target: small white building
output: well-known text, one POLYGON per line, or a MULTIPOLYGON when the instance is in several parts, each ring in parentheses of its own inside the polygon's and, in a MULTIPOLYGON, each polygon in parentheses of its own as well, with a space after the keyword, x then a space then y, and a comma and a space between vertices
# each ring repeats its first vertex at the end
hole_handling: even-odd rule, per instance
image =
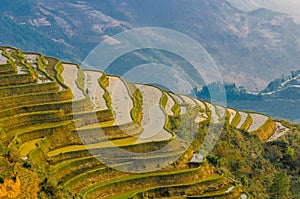
POLYGON ((20 158, 24 161, 27 161, 28 160, 28 156, 24 156, 26 157, 22 157, 20 158))
POLYGON ((202 163, 204 160, 204 156, 203 155, 199 153, 195 153, 192 158, 190 162, 191 163, 202 163))

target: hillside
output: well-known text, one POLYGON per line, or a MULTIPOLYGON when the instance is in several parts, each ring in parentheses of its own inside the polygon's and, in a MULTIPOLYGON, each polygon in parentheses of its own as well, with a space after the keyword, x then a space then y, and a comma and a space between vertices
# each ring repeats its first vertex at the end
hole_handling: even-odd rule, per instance
POLYGON ((300 122, 300 112, 295 110, 300 110, 300 70, 296 71, 292 71, 289 75, 284 75, 270 82, 264 90, 260 92, 249 92, 241 90, 231 84, 229 84, 227 91, 227 97, 229 105, 238 109, 247 110, 251 110, 264 113, 269 115, 275 118, 281 118, 296 122, 300 122))
MULTIPOLYGON (((251 92, 247 91, 244 87, 239 87, 233 83, 228 83, 222 84, 214 82, 209 84, 212 89, 222 94, 223 85, 225 88, 227 100, 227 105, 234 108, 242 110, 246 110, 263 113, 268 115, 274 118, 286 119, 290 121, 296 122, 300 122, 300 112, 295 110, 300 110, 300 75, 299 77, 300 70, 291 72, 289 75, 282 75, 281 77, 271 81, 265 89, 261 91, 251 92)), ((208 88, 208 86, 204 86, 201 90, 194 88, 192 92, 196 93, 197 97, 203 99, 210 100, 210 94, 208 88)))
POLYGON ((298 10, 300 5, 299 2, 300 1, 292 0, 283 1, 279 0, 271 0, 267 1, 263 0, 253 0, 249 1, 237 0, 229 0, 230 4, 231 3, 235 6, 243 10, 248 11, 253 10, 258 8, 262 8, 262 7, 281 12, 286 13, 293 17, 296 22, 299 23, 300 21, 300 16, 298 10))
POLYGON ((300 70, 296 71, 292 71, 291 74, 286 76, 282 75, 282 77, 276 79, 270 82, 266 88, 266 89, 261 92, 261 93, 265 98, 269 98, 294 99, 299 99, 300 77, 300 70))
POLYGON ((287 71, 295 70, 300 63, 299 52, 300 26, 288 15, 265 9, 260 9, 250 12, 241 11, 224 0, 201 0, 197 1, 191 0, 166 0, 160 3, 151 0, 139 1, 129 1, 125 0, 117 1, 112 0, 106 1, 79 1, 69 0, 59 2, 55 1, 35 0, 26 1, 20 0, 14 1, 2 0, 0 4, 1 24, 0 39, 0 45, 13 45, 25 50, 40 51, 49 55, 63 58, 65 60, 80 62, 86 57, 93 48, 106 38, 122 31, 140 27, 151 26, 168 28, 176 30, 186 34, 200 43, 206 49, 216 62, 227 82, 234 82, 238 85, 242 85, 251 90, 262 89, 271 81, 287 71), (29 45, 26 41, 31 41, 29 45))
POLYGON ((76 64, 62 62, 55 58, 36 53, 25 52, 11 47, 1 47, 0 64, 0 125, 1 129, 0 194, 1 198, 242 198, 287 195, 299 197, 299 191, 296 186, 300 181, 299 176, 293 175, 299 171, 299 126, 276 120, 262 114, 244 112, 224 107, 187 96, 174 94, 154 86, 125 82, 121 77, 105 74, 101 71, 83 70, 76 64), (278 183, 276 177, 281 171, 291 184, 290 192, 283 191, 276 193, 272 187, 278 183), (221 135, 212 152, 208 154, 204 149, 209 149, 206 145, 219 136, 219 130, 221 135))

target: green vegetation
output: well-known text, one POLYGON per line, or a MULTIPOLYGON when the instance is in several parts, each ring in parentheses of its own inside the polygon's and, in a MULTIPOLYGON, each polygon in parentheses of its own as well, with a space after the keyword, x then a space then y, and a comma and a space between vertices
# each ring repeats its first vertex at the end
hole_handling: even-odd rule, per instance
POLYGON ((60 63, 59 59, 52 69, 54 71, 55 77, 58 83, 60 83, 60 84, 64 89, 68 89, 68 87, 65 83, 64 85, 64 80, 62 76, 62 71, 63 73, 64 68, 61 62, 60 63))
MULTIPOLYGON (((142 119, 143 115, 142 112, 142 108, 143 98, 142 94, 140 90, 136 88, 134 88, 134 92, 131 94, 133 102, 133 107, 130 113, 131 113, 132 121, 133 119, 134 123, 139 124, 140 126, 142 119)), ((127 84, 128 86, 126 87, 129 87, 129 85, 127 84)))
POLYGON ((181 109, 180 105, 179 104, 176 100, 172 99, 175 101, 174 107, 173 105, 172 110, 175 116, 176 116, 180 115, 181 109))
POLYGON ((137 189, 141 189, 147 186, 157 186, 158 184, 162 186, 167 185, 174 180, 178 183, 182 183, 190 177, 195 177, 201 173, 197 172, 201 169, 191 169, 178 171, 168 172, 164 172, 153 174, 146 174, 132 175, 108 181, 92 186, 81 193, 84 197, 89 198, 94 198, 101 197, 102 194, 116 194, 122 191, 132 191, 131 188, 137 189), (130 184, 135 185, 131 187, 126 187, 122 186, 124 181, 130 184), (101 192, 97 191, 102 188, 101 192), (111 184, 113 186, 107 186, 111 184), (144 182, 142 183, 139 182, 144 182))
MULTIPOLYGON (((3 47, 3 55, 8 58, 9 65, 4 65, 0 72, 0 198, 59 198, 195 198, 239 198, 243 192, 254 198, 299 198, 300 194, 298 188, 300 181, 299 173, 300 145, 300 126, 286 121, 279 121, 291 130, 275 141, 265 142, 277 130, 274 122, 270 117, 257 131, 247 132, 253 121, 249 113, 241 129, 236 129, 242 117, 238 112, 230 125, 228 121, 230 116, 227 109, 225 119, 227 121, 224 127, 217 123, 209 124, 212 110, 205 103, 205 109, 182 105, 186 110, 185 114, 181 114, 181 104, 163 89, 159 104, 164 112, 169 99, 175 102, 171 109, 174 114, 165 118, 165 129, 174 135, 168 139, 161 138, 155 141, 138 142, 138 136, 143 130, 141 126, 143 102, 150 99, 144 99, 140 90, 133 83, 125 83, 134 106, 130 111, 132 122, 114 126, 113 109, 111 105, 112 100, 106 89, 109 84, 109 79, 105 73, 97 80, 105 92, 104 96, 108 109, 95 111, 93 103, 87 98, 73 102, 71 89, 66 86, 62 77, 64 68, 62 62, 56 58, 46 57, 38 53, 23 53, 18 49, 3 47), (217 135, 220 128, 222 128, 222 134, 212 152, 200 163, 190 162, 195 153, 200 153, 206 134, 217 135), (27 54, 37 56, 36 67, 25 59, 27 54), (115 160, 108 166, 98 160, 105 153, 108 160, 115 160), (205 112, 209 117, 198 124, 195 119, 205 112), (41 74, 49 80, 48 82, 38 82, 38 78, 41 74), (143 172, 138 174, 120 171, 125 167, 132 171, 143 172), (132 152, 136 154, 128 159, 126 152, 132 152), (142 173, 148 168, 152 172, 142 173), (158 154, 151 153, 160 149, 158 154), (99 135, 100 129, 105 135, 99 135), (159 167, 164 164, 168 165, 163 168, 159 167), (111 146, 118 146, 118 150, 111 146), (187 146, 189 140, 192 144, 187 146), (174 162, 169 164, 176 157, 174 162)), ((84 92, 84 72, 78 65, 77 87, 84 92)))
POLYGON ((206 99, 206 100, 210 100, 210 95, 209 90, 212 90, 219 94, 215 98, 215 100, 223 100, 224 95, 228 101, 245 100, 259 100, 261 99, 261 95, 257 95, 248 93, 244 87, 238 87, 233 83, 224 83, 224 84, 220 82, 213 82, 202 88, 202 90, 198 91, 197 88, 194 88, 193 91, 196 94, 197 98, 206 99))
POLYGON ((181 107, 177 101, 178 100, 176 100, 171 96, 170 96, 175 103, 172 108, 172 111, 174 115, 170 116, 168 116, 169 123, 167 124, 169 124, 168 129, 170 129, 170 131, 175 133, 175 135, 180 127, 181 123, 181 117, 180 113, 181 111, 181 107))
POLYGON ((278 171, 277 173, 276 171, 273 181, 273 183, 270 188, 270 194, 272 198, 279 198, 277 199, 284 198, 289 198, 290 196, 289 192, 290 186, 290 180, 285 171, 278 171))
POLYGON ((85 80, 85 75, 83 71, 79 66, 78 64, 77 66, 78 70, 76 82, 77 87, 86 95, 87 95, 85 88, 84 82, 85 80))
POLYGON ((234 127, 235 127, 239 124, 241 120, 241 116, 239 112, 237 111, 236 110, 236 114, 233 120, 232 121, 231 125, 234 127))
POLYGON ((247 117, 245 121, 242 125, 240 129, 244 131, 247 131, 250 127, 253 121, 252 117, 251 117, 250 113, 247 113, 247 117))
POLYGON ((48 92, 44 91, 39 93, 35 93, 27 94, 16 96, 11 96, 3 98, 0 98, 0 109, 3 110, 10 108, 28 105, 37 104, 47 103, 63 101, 70 100, 73 94, 66 90, 58 92, 48 92), (9 102, 11 103, 6 103, 9 102))
POLYGON ((100 77, 98 81, 100 86, 104 89, 105 93, 104 92, 103 98, 105 99, 107 107, 109 108, 107 109, 112 109, 111 104, 111 98, 108 91, 106 90, 108 89, 106 89, 109 84, 109 79, 105 73, 103 73, 101 77, 100 77))
MULTIPOLYGON (((282 197, 285 198, 295 198, 299 197, 299 189, 292 187, 299 183, 299 177, 295 177, 295 173, 299 171, 299 167, 295 166, 299 163, 300 153, 296 152, 300 147, 299 137, 300 135, 300 129, 298 125, 285 124, 295 129, 292 132, 288 133, 276 141, 267 143, 261 142, 258 136, 242 132, 232 127, 225 129, 220 138, 212 153, 207 157, 210 163, 214 165, 224 173, 239 181, 243 184, 243 190, 254 198, 264 198, 268 197, 273 198, 270 190, 274 183, 274 177, 276 173, 285 171, 287 174, 285 179, 290 180, 290 197, 282 197)), ((279 189, 283 192, 286 189, 279 189)))
POLYGON ((271 118, 269 118, 259 129, 253 132, 250 133, 257 135, 260 139, 265 141, 266 140, 273 134, 276 129, 276 125, 275 124, 271 118))
POLYGON ((166 106, 168 99, 167 95, 164 91, 162 94, 162 96, 160 100, 160 104, 163 109, 167 108, 166 107, 166 106))
POLYGON ((110 197, 111 199, 116 198, 134 198, 139 197, 137 198, 150 197, 163 197, 164 192, 166 192, 166 189, 169 194, 172 189, 173 193, 175 188, 176 192, 171 194, 175 195, 174 196, 178 194, 178 196, 182 195, 182 193, 186 193, 190 191, 193 189, 200 188, 200 186, 203 190, 205 186, 211 185, 215 184, 216 187, 217 183, 217 182, 221 182, 225 179, 221 176, 217 175, 213 175, 213 176, 197 181, 184 184, 179 184, 168 186, 159 186, 154 188, 137 191, 129 192, 125 194, 114 196, 116 197, 110 197))
MULTIPOLYGON (((174 136, 175 136, 177 131, 180 124, 180 115, 178 114, 172 116, 168 115, 165 110, 168 99, 167 93, 166 92, 162 90, 162 95, 160 99, 160 105, 163 111, 166 116, 166 121, 164 127, 164 128, 174 136)), ((178 113, 178 108, 176 105, 175 110, 178 113)), ((176 104, 175 102, 175 104, 172 108, 173 111, 173 109, 176 104)))
POLYGON ((20 95, 28 94, 33 93, 38 93, 42 92, 46 90, 50 92, 58 91, 59 90, 59 86, 54 82, 46 82, 48 83, 38 84, 29 84, 13 86, 4 87, 0 88, 0 97, 6 97, 20 95))

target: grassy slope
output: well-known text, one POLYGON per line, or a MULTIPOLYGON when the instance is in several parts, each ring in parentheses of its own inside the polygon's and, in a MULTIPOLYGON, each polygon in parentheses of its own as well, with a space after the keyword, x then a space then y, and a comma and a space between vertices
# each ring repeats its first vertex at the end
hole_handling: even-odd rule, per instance
MULTIPOLYGON (((300 183, 300 177, 293 176, 300 170, 297 166, 300 162, 300 155, 299 151, 300 147, 300 143, 299 139, 300 135, 300 126, 295 126, 292 133, 291 131, 277 141, 268 143, 262 143, 257 135, 242 132, 230 127, 226 127, 212 153, 208 156, 208 160, 221 171, 243 183, 245 192, 247 191, 255 198, 266 198, 271 194, 269 189, 273 181, 274 176, 276 172, 283 170, 287 172, 290 178, 292 186, 300 183)), ((290 185, 291 193, 291 197, 296 198, 300 196, 300 191, 290 185)))
MULTIPOLYGON (((207 168, 213 166, 226 176, 232 177, 238 180, 244 185, 243 189, 248 192, 255 198, 266 198, 270 196, 270 192, 269 188, 273 181, 273 177, 276 172, 280 170, 285 170, 291 182, 290 191, 291 189, 290 197, 298 198, 300 194, 297 188, 300 182, 299 172, 300 156, 300 127, 286 122, 285 125, 290 126, 292 132, 288 133, 277 141, 266 143, 262 142, 260 135, 251 134, 238 130, 231 126, 225 126, 220 139, 212 152, 207 158, 210 166, 202 168, 207 168)), ((0 127, 0 149, 1 155, 0 160, 0 180, 7 179, 21 179, 22 187, 31 187, 25 179, 40 179, 32 181, 34 186, 40 189, 32 188, 30 194, 35 194, 39 193, 40 198, 69 198, 73 195, 61 186, 51 171, 53 171, 66 182, 73 179, 74 176, 78 175, 77 171, 83 171, 85 163, 89 164, 93 168, 92 161, 82 159, 76 162, 73 158, 79 158, 71 155, 65 159, 58 157, 54 165, 49 166, 51 159, 44 153, 56 149, 50 147, 51 143, 60 143, 56 146, 63 146, 74 151, 83 150, 82 145, 79 147, 73 143, 79 142, 74 138, 70 129, 66 129, 54 130, 50 133, 36 139, 28 139, 29 142, 21 143, 17 138, 15 144, 8 148, 3 145, 6 141, 10 132, 6 132, 0 127), (28 154, 29 152, 29 161, 20 160, 20 156, 28 154), (18 170, 23 172, 14 172, 18 170), (27 177, 23 177, 26 173, 27 177)), ((95 184, 82 191, 82 194, 86 194, 91 196, 97 196, 104 188, 109 191, 114 189, 121 193, 125 190, 118 190, 118 187, 122 187, 130 192, 136 187, 126 187, 126 185, 133 184, 140 190, 144 192, 143 182, 147 182, 147 188, 157 188, 161 182, 165 182, 164 185, 172 185, 179 183, 188 183, 197 175, 188 177, 182 173, 193 171, 193 169, 184 170, 184 166, 194 151, 200 147, 208 124, 204 122, 199 125, 201 129, 197 132, 196 139, 192 145, 182 158, 172 165, 174 170, 168 172, 125 176, 123 177, 119 176, 95 184), (171 175, 182 177, 179 182, 177 180, 169 182, 168 180, 174 180, 171 175)), ((64 84, 59 75, 60 71, 58 66, 58 74, 48 69, 50 76, 64 84)), ((248 118, 242 128, 246 131, 251 122, 251 118, 248 118)), ((3 125, 7 130, 17 122, 10 121, 3 125)), ((185 129, 176 136, 187 136, 190 129, 185 129)), ((53 118, 59 119, 64 117, 63 113, 57 115, 53 112, 53 118)), ((266 125, 266 130, 263 125, 262 130, 269 134, 269 130, 272 126, 266 125)), ((218 189, 214 194, 224 195, 224 189, 218 189)), ((57 149, 55 155, 60 156, 63 149, 57 149)), ((105 88, 105 77, 104 75, 101 83, 105 88)), ((27 198, 23 195, 29 193, 28 190, 23 192, 21 196, 27 198)), ((137 147, 134 150, 142 150, 143 146, 137 147)), ((238 115, 233 123, 238 123, 238 115)), ((27 100, 38 96, 31 95, 27 100)), ((174 112, 178 112, 178 108, 174 107, 174 112)), ((182 122, 190 122, 190 120, 185 121, 183 116, 182 122)), ((21 118, 21 115, 10 118, 21 118)), ((18 190, 17 184, 13 189, 18 190)), ((160 105, 164 106, 164 99, 160 105)), ((24 116, 24 123, 28 122, 24 116)), ((189 117, 194 115, 192 111, 189 117)), ((213 124, 211 131, 215 129, 213 124)), ((106 102, 110 102, 109 97, 106 102)), ((7 104, 7 100, 2 102, 7 104)), ((1 121, 6 121, 9 119, 4 119, 1 121)), ((30 131, 31 126, 27 127, 30 131)), ((15 132, 19 132, 18 128, 15 132)), ((30 116, 33 114, 26 114, 30 116)), ((198 110, 194 113, 197 114, 198 110)))

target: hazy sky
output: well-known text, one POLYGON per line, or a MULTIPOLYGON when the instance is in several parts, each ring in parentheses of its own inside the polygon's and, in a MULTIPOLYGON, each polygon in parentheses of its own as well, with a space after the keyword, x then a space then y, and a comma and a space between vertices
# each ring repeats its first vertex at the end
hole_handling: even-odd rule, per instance
POLYGON ((269 9, 286 13, 294 17, 295 21, 299 23, 300 23, 300 0, 227 0, 231 3, 237 7, 243 10, 247 11, 262 7, 269 9))

